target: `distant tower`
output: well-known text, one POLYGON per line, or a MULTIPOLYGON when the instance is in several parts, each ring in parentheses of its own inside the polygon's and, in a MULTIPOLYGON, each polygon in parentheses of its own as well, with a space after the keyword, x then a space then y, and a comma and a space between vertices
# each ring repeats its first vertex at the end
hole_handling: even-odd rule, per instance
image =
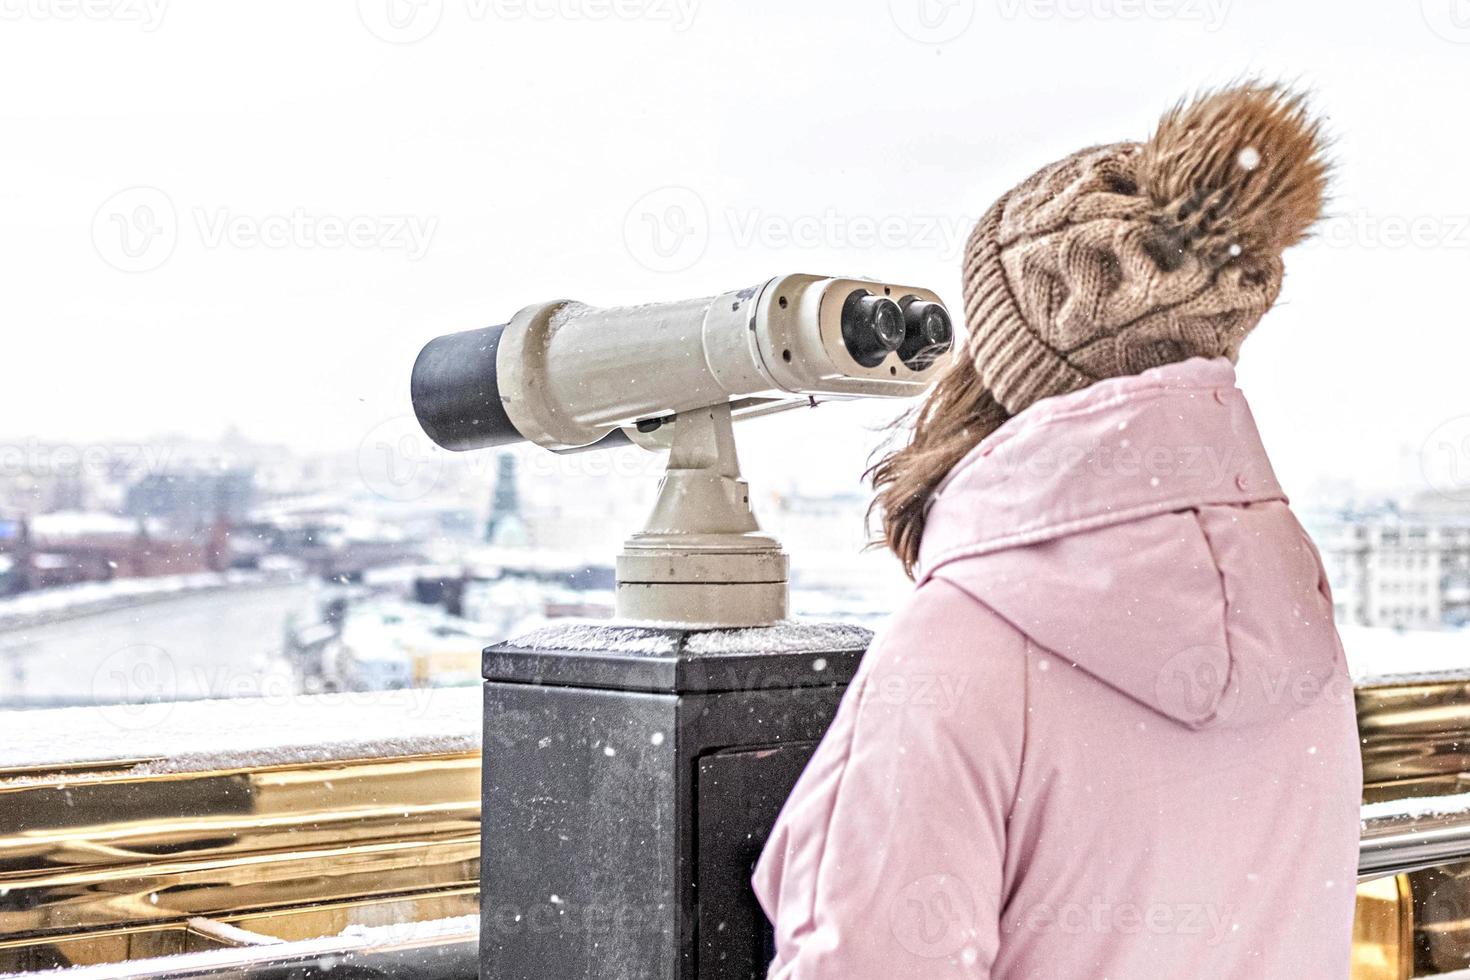
POLYGON ((517 479, 516 458, 511 452, 498 454, 496 480, 492 494, 491 508, 485 531, 485 541, 494 544, 516 545, 526 543, 525 525, 521 515, 517 479))

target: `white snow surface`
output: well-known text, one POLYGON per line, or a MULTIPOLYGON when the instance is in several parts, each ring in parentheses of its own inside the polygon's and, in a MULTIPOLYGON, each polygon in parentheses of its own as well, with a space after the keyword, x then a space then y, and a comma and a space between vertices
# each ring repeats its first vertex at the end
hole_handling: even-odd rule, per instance
MULTIPOLYGON (((239 976, 238 970, 260 956, 264 947, 254 947, 214 949, 135 961, 129 965, 137 967, 141 962, 175 971, 193 971, 188 976, 207 976, 206 970, 217 970, 221 976, 239 976)), ((65 975, 66 980, 117 980, 119 966, 115 963, 62 967, 19 974, 0 974, 0 980, 65 975)), ((352 952, 361 947, 358 942, 340 937, 292 944, 292 953, 308 953, 323 957, 333 957, 352 952)), ((270 949, 279 950, 279 945, 270 949)))
POLYGON ((471 937, 478 935, 480 920, 478 915, 470 914, 451 918, 373 926, 351 925, 338 934, 344 938, 363 938, 369 946, 416 943, 456 936, 471 937))
POLYGON ((199 916, 188 919, 188 925, 197 930, 205 930, 212 935, 217 936, 236 946, 276 945, 284 941, 274 937, 251 931, 228 923, 199 916))
POLYGON ((851 624, 784 621, 769 627, 726 629, 684 629, 666 624, 646 624, 566 623, 547 626, 511 640, 508 646, 537 650, 605 650, 621 653, 652 655, 673 655, 679 648, 680 632, 685 633, 683 651, 695 654, 735 654, 777 651, 796 652, 828 652, 866 648, 872 636, 871 631, 851 624))
POLYGON ((786 621, 770 627, 702 631, 689 634, 684 648, 691 653, 710 654, 754 653, 778 650, 785 652, 831 652, 865 649, 871 640, 873 633, 862 627, 844 623, 809 623, 786 621))
MULTIPOLYGON (((343 761, 478 750, 481 739, 481 691, 476 686, 265 698, 192 701, 121 706, 89 706, 0 713, 0 767, 44 770, 74 764, 127 762, 130 775, 151 775, 260 766, 343 761)), ((58 777, 45 771, 13 777, 17 782, 53 781, 58 777)), ((86 770, 65 776, 70 782, 89 778, 86 770)))
POLYGON ((1425 630, 1405 631, 1340 624, 1339 630, 1352 676, 1359 686, 1369 686, 1377 684, 1453 680, 1470 680, 1470 629, 1425 630))
POLYGON ((1435 671, 1403 672, 1393 672, 1353 676, 1354 684, 1358 687, 1374 687, 1390 685, 1404 685, 1450 683, 1470 683, 1470 668, 1435 671))
POLYGON ((1365 804, 1361 807, 1361 818, 1365 825, 1370 821, 1389 819, 1397 817, 1412 820, 1460 815, 1470 813, 1470 792, 1433 797, 1411 798, 1365 804))
MULTIPOLYGON (((472 940, 478 935, 479 918, 476 914, 452 918, 378 926, 350 926, 334 937, 326 937, 287 944, 271 944, 270 953, 311 952, 324 957, 347 956, 362 950, 387 946, 411 946, 445 940, 472 940)), ((255 946, 237 949, 218 949, 154 958, 145 962, 174 970, 199 970, 213 968, 224 971, 261 955, 262 947, 255 946)), ((68 974, 77 980, 112 978, 116 975, 116 964, 95 965, 59 968, 23 974, 25 976, 68 974)), ((5 974, 0 977, 18 977, 22 974, 5 974)))
POLYGON ((509 641, 507 646, 535 650, 605 650, 613 652, 652 655, 672 655, 677 648, 678 636, 676 631, 666 628, 644 627, 583 623, 565 623, 540 628, 509 641))

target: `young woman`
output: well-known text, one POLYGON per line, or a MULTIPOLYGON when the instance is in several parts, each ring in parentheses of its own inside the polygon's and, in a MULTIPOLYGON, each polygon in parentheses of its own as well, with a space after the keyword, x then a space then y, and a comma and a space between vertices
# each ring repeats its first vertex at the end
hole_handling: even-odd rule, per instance
POLYGON ((773 980, 932 978, 1340 980, 1348 975, 1361 779, 1353 701, 1322 566, 1276 480, 1232 370, 1242 342, 1279 295, 1283 252, 1318 218, 1326 179, 1319 132, 1299 97, 1270 86, 1248 85, 1210 94, 1166 113, 1151 140, 1090 148, 1043 169, 996 202, 969 238, 963 274, 969 342, 918 410, 910 441, 873 470, 887 540, 918 585, 871 648, 836 720, 786 805, 755 873, 755 888, 776 930, 773 980))

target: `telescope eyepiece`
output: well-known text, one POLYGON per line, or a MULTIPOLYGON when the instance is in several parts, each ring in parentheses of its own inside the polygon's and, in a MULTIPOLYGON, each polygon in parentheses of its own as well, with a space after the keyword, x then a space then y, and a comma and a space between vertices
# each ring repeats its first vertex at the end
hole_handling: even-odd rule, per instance
POLYGON ((853 291, 844 302, 841 317, 841 334, 848 352, 859 365, 868 368, 876 367, 892 352, 899 349, 905 340, 906 328, 903 311, 891 300, 861 289, 853 291))
POLYGON ((898 304, 902 311, 905 324, 905 336, 898 350, 901 360, 910 368, 917 371, 924 369, 949 350, 953 341, 953 327, 948 313, 940 303, 922 300, 914 296, 906 296, 898 304))

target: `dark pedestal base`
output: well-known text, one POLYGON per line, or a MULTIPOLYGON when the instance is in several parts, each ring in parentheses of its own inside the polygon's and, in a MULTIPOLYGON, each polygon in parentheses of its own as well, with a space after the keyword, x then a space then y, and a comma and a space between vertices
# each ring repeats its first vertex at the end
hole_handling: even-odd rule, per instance
POLYGON ((549 629, 485 651, 481 976, 490 980, 601 978, 609 980, 759 980, 769 959, 768 927, 749 887, 749 875, 783 802, 830 722, 871 635, 859 628, 812 625, 709 632, 619 627, 572 626, 549 629))

